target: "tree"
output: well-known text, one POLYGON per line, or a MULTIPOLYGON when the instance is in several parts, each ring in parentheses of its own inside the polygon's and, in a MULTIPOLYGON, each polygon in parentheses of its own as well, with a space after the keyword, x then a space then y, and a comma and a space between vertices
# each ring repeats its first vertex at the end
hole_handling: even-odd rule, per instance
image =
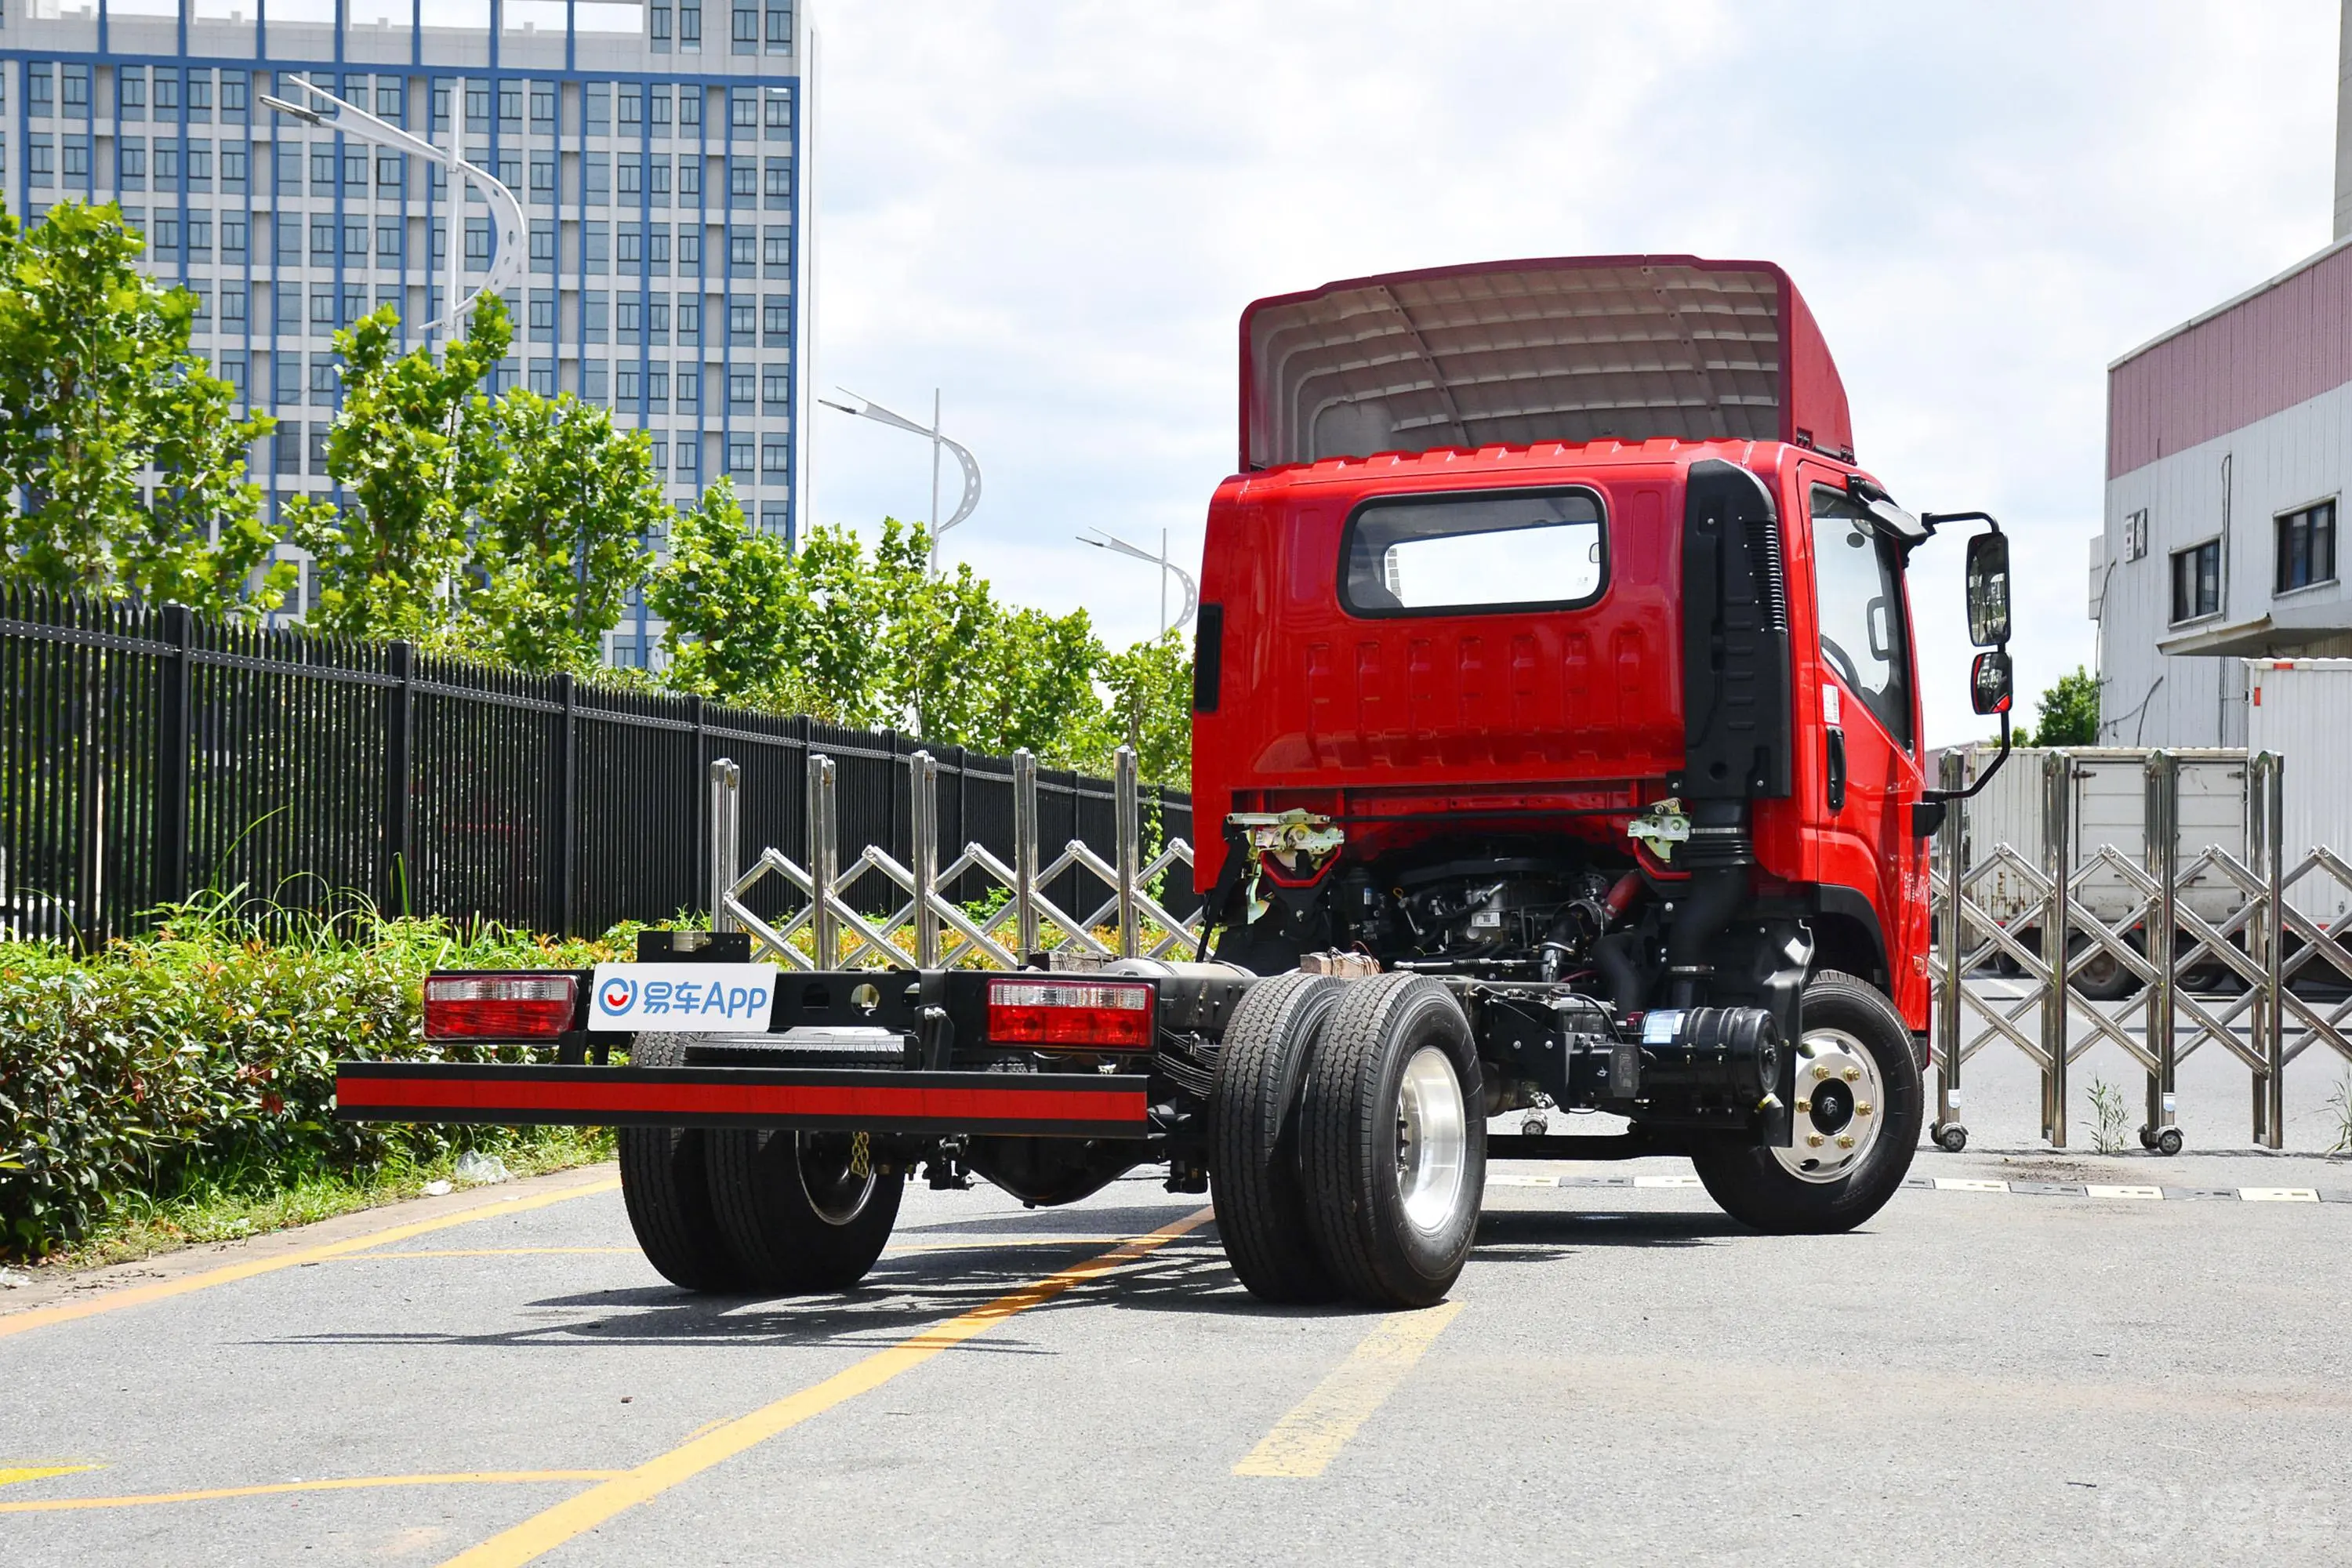
POLYGON ((1109 752, 1120 743, 1137 746, 1139 776, 1146 782, 1189 789, 1191 782, 1192 662, 1180 633, 1171 631, 1156 639, 1139 642, 1103 661, 1101 679, 1111 693, 1108 745, 1087 765, 1098 771, 1111 766, 1109 752))
POLYGON ((599 664, 603 635, 619 622, 629 591, 643 580, 648 557, 643 544, 672 514, 653 468, 649 436, 614 430, 609 412, 568 395, 554 400, 516 388, 467 421, 456 490, 473 502, 467 612, 498 658, 520 668, 589 671, 599 664))
POLYGON ((2099 733, 2099 679, 2079 665, 2076 670, 2061 678, 2037 700, 2037 723, 2018 743, 2037 746, 2095 745, 2099 733))
POLYGON ((729 480, 721 479, 671 526, 669 562, 646 584, 647 605, 666 623, 662 642, 668 662, 664 682, 676 689, 728 702, 803 709, 830 719, 839 715, 804 689, 804 672, 795 668, 793 607, 800 593, 800 564, 782 539, 749 526, 729 480))
POLYGON ((489 403, 476 389, 511 343, 511 325, 501 300, 489 294, 476 305, 466 334, 437 362, 425 347, 395 356, 398 312, 386 305, 334 335, 335 347, 343 358, 343 403, 328 440, 328 472, 353 499, 342 507, 305 496, 292 499, 284 509, 290 538, 312 554, 316 603, 307 620, 315 630, 356 637, 415 638, 454 620, 460 573, 468 553, 467 526, 471 499, 459 483, 485 466, 463 461, 464 449, 490 420, 489 403))
POLYGON ((165 289, 135 268, 144 240, 124 226, 119 207, 64 201, 28 232, 0 216, 0 485, 29 500, 0 521, 6 542, 6 574, 60 590, 181 604, 215 615, 248 616, 275 608, 293 581, 293 566, 268 563, 274 542, 259 519, 259 489, 245 478, 248 447, 273 426, 268 416, 235 416, 236 391, 188 349, 197 298, 184 289, 165 289))

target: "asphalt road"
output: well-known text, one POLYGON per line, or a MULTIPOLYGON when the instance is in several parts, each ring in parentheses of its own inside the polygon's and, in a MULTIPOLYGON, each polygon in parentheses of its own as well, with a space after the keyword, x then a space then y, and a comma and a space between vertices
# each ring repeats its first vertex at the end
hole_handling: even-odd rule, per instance
POLYGON ((2249 1201, 2295 1186, 2352 1200, 2345 1162, 2138 1152, 2116 1160, 1922 1154, 1914 1173, 1949 1183, 2043 1182, 2080 1193, 1908 1188, 1864 1231, 1824 1239, 1757 1237, 1721 1217, 1678 1164, 1499 1166, 1475 1256, 1447 1305, 1421 1314, 1264 1309, 1234 1285, 1199 1201, 1133 1178, 1072 1209, 1028 1212, 993 1190, 910 1194, 893 1247, 865 1289, 837 1299, 702 1300, 672 1290, 635 1255, 609 1170, 484 1190, 141 1269, 32 1305, 0 1295, 0 1563, 2340 1563, 2352 1510, 2352 1202, 2249 1201), (2089 1183, 2172 1189, 2166 1198, 2089 1195, 2089 1183))

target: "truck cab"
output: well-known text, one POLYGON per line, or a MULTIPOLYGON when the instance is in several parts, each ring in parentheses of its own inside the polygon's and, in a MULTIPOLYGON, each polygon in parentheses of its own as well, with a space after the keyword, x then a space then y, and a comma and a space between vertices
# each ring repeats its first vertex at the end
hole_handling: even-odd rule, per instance
MULTIPOLYGON (((1490 977, 1534 977, 1593 960, 1594 906, 1669 898, 1692 874, 1671 823, 1710 799, 1746 803, 1754 866, 1746 911, 1780 911, 1809 930, 1816 961, 1871 982, 1917 1032, 1927 1029, 1927 872, 1921 723, 1902 538, 1873 512, 1886 492, 1854 459, 1844 392, 1809 310, 1779 267, 1681 257, 1620 257, 1489 264, 1356 280, 1257 302, 1243 318, 1242 460, 1209 510, 1195 696, 1195 821, 1304 816, 1336 828, 1341 847, 1306 879, 1260 855, 1248 870, 1262 915, 1227 921, 1216 951, 1264 969, 1317 947, 1360 947, 1385 963, 1457 964, 1490 977), (1748 620, 1727 647, 1686 608, 1711 588, 1748 620), (1691 721, 1720 716, 1699 771, 1689 768, 1691 721)), ((1195 871, 1202 893, 1231 883, 1247 836, 1206 834, 1195 871)))

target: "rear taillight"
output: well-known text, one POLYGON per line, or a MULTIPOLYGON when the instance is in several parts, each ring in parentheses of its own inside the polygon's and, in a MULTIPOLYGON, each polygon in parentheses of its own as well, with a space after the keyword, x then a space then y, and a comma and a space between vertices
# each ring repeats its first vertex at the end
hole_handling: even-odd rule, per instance
POLYGON ((554 1037, 569 1029, 575 1015, 579 983, 575 974, 440 974, 428 977, 424 987, 425 1035, 431 1039, 521 1039, 554 1037))
POLYGON ((991 1042, 1088 1050, 1144 1050, 1153 1042, 1153 992, 1150 984, 1099 981, 998 979, 989 983, 986 1026, 991 1042))

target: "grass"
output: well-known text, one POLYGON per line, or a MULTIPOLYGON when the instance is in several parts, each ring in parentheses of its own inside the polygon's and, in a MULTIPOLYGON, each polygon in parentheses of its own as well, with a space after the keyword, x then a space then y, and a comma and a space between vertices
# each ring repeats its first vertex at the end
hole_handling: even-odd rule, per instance
MULTIPOLYGON (((398 1156, 369 1175, 320 1170, 286 1182, 224 1178, 163 1199, 133 1193, 118 1197, 112 1210, 89 1235, 37 1264, 16 1263, 37 1278, 50 1270, 68 1271, 139 1260, 190 1246, 242 1239, 418 1197, 426 1183, 453 1179, 459 1152, 451 1151, 420 1163, 398 1156)), ((594 1163, 613 1157, 614 1137, 608 1129, 549 1128, 533 1139, 494 1149, 512 1176, 519 1178, 594 1163)))
POLYGON ((2125 1152, 2130 1113, 2121 1091, 2103 1079, 2095 1077, 2089 1085, 2089 1097, 2094 1115, 2094 1133, 2096 1149, 2101 1154, 2117 1154, 2125 1152))

